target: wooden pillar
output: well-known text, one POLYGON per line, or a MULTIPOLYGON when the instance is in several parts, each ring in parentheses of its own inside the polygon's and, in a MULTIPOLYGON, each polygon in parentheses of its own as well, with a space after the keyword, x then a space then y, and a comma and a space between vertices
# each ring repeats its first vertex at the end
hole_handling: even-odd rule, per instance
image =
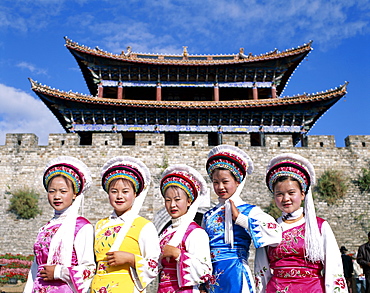
POLYGON ((215 83, 214 86, 214 98, 213 100, 215 101, 219 101, 219 90, 218 83, 215 83))
POLYGON ((103 87, 102 83, 99 83, 98 88, 98 97, 101 98, 103 97, 103 87))
POLYGON ((277 95, 276 97, 276 87, 274 83, 272 83, 271 90, 271 95, 272 99, 276 99, 277 95))
POLYGON ((156 89, 156 101, 161 101, 162 99, 162 94, 161 85, 158 81, 156 89))
POLYGON ((253 86, 253 100, 258 100, 258 89, 256 85, 256 83, 254 83, 253 86))
POLYGON ((117 99, 122 99, 123 97, 123 89, 122 84, 120 81, 118 84, 117 95, 117 99))

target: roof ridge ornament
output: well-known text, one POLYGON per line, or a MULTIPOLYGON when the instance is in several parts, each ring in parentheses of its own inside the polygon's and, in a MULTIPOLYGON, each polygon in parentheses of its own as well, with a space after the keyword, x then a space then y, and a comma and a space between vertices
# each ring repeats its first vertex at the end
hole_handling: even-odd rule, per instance
POLYGON ((253 54, 250 52, 247 56, 244 52, 244 48, 240 48, 239 51, 238 55, 239 59, 247 59, 253 57, 253 54))
POLYGON ((183 59, 186 59, 184 60, 188 59, 188 57, 189 55, 187 50, 188 46, 183 46, 183 59))
POLYGON ((126 54, 124 50, 122 50, 121 55, 126 57, 130 57, 132 52, 132 48, 131 46, 127 46, 127 50, 126 54))
POLYGON ((244 48, 240 48, 239 51, 239 59, 243 59, 248 58, 248 56, 244 54, 244 48))

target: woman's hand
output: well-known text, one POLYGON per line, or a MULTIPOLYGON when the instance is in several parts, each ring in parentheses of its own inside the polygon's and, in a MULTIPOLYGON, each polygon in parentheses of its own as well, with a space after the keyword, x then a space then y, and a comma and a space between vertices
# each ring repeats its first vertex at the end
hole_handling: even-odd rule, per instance
POLYGON ((240 213, 239 211, 232 200, 230 200, 229 199, 231 208, 233 222, 234 220, 235 222, 240 213))
POLYGON ((163 247, 163 252, 162 250, 161 258, 170 257, 174 257, 172 258, 177 259, 181 252, 182 251, 178 248, 170 245, 167 245, 163 247))
POLYGON ((44 269, 40 270, 39 276, 45 281, 50 281, 54 280, 54 272, 56 265, 43 265, 44 269))
POLYGON ((116 251, 112 252, 106 252, 108 265, 112 266, 116 266, 123 265, 127 263, 132 267, 135 268, 135 258, 134 254, 128 252, 122 251, 116 251))

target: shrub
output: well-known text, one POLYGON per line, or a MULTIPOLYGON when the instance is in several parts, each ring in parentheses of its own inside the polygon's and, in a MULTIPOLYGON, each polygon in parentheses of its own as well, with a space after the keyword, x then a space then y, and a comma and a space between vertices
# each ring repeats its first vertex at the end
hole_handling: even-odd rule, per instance
POLYGON ((356 182, 362 192, 366 192, 370 191, 370 169, 364 168, 362 168, 362 174, 358 176, 358 180, 356 182))
POLYGON ((330 204, 334 204, 339 198, 343 198, 348 189, 347 185, 347 181, 344 177, 343 173, 339 171, 335 170, 326 170, 320 177, 316 186, 315 189, 321 197, 325 200, 330 204))
POLYGON ((32 190, 25 188, 12 192, 12 196, 10 199, 10 205, 8 211, 12 212, 18 216, 18 218, 25 219, 30 219, 36 216, 41 213, 40 209, 38 207, 38 199, 39 195, 35 191, 31 189, 32 190))

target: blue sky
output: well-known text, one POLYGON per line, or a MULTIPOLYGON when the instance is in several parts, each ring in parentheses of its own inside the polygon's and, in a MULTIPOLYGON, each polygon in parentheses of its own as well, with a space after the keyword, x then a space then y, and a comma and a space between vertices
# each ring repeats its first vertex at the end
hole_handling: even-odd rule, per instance
POLYGON ((135 52, 152 53, 182 53, 182 46, 187 46, 189 54, 236 54, 242 46, 246 53, 261 54, 277 49, 281 51, 299 46, 312 40, 314 49, 302 63, 292 76, 283 94, 289 96, 302 93, 315 93, 337 87, 349 80, 348 94, 328 111, 310 131, 309 135, 334 135, 338 146, 344 146, 344 139, 349 135, 370 135, 370 53, 370 2, 366 0, 299 0, 276 1, 201 0, 152 0, 100 1, 90 0, 67 1, 59 0, 1 0, 0 8, 0 145, 5 144, 5 133, 36 133, 39 137, 39 144, 47 144, 48 134, 64 132, 56 119, 30 89, 29 77, 42 83, 61 90, 89 94, 76 62, 64 45, 64 36, 92 48, 96 46, 106 51, 119 53, 130 45, 135 52))

